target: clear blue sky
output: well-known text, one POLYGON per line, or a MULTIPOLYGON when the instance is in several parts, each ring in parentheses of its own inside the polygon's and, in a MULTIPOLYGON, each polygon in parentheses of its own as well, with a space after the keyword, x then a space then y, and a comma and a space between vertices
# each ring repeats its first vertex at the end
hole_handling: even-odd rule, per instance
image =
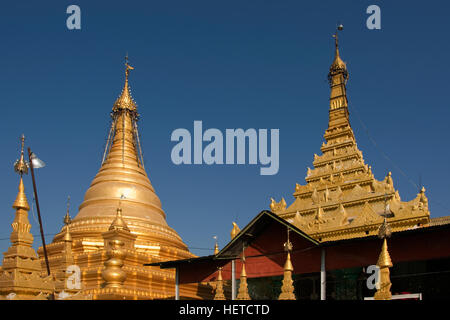
MULTIPOLYGON (((27 135, 27 143, 48 166, 37 172, 39 195, 46 233, 58 233, 65 213, 67 194, 72 197, 72 218, 99 168, 109 123, 109 112, 123 85, 123 58, 127 51, 134 69, 130 79, 132 91, 142 117, 140 124, 146 169, 166 212, 168 222, 191 248, 213 247, 213 236, 217 234, 221 248, 228 242, 233 219, 242 227, 262 210, 268 208, 270 196, 278 200, 283 196, 291 204, 296 181, 303 184, 307 166, 312 166, 313 154, 319 153, 327 123, 329 89, 326 78, 333 56, 333 33, 338 21, 346 26, 340 38, 341 52, 350 72, 348 88, 352 126, 365 159, 379 181, 391 170, 402 200, 412 200, 418 191, 372 144, 353 110, 357 111, 378 146, 418 185, 420 179, 427 189, 432 216, 449 215, 449 122, 450 26, 448 1, 165 1, 29 1, 1 2, 0 34, 2 39, 0 88, 1 102, 0 151, 0 248, 2 252, 8 247, 14 211, 11 207, 17 193, 18 177, 13 171, 13 162, 18 156, 20 134, 27 135), (194 120, 202 120, 204 128, 269 128, 280 128, 280 170, 276 176, 259 176, 259 166, 177 166, 171 163, 171 132, 177 128, 192 130, 194 120), (66 7, 71 4, 80 5, 82 14, 81 31, 71 31, 66 28, 66 7), (365 9, 372 3, 381 6, 381 30, 367 30, 365 9)), ((25 176, 27 199, 32 200, 31 176, 25 176)), ((30 212, 33 233, 38 235, 39 229, 30 212)), ((211 251, 194 249, 195 254, 208 255, 211 251)), ((35 245, 40 245, 40 238, 35 236, 35 245)))

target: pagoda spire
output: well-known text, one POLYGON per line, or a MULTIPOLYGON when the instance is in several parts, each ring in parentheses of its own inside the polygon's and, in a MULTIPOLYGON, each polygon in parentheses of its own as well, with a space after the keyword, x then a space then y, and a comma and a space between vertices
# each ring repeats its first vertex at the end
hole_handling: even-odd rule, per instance
POLYGON ((223 287, 222 268, 223 267, 219 267, 217 280, 216 281, 216 286, 215 291, 214 300, 226 300, 224 293, 223 287))
POLYGON ((125 81, 124 86, 120 95, 115 102, 111 113, 112 123, 105 148, 102 162, 102 166, 110 157, 113 152, 117 154, 117 160, 121 161, 122 168, 125 168, 128 161, 132 161, 143 167, 143 158, 141 146, 139 138, 137 123, 139 119, 139 115, 137 112, 137 106, 131 95, 128 81, 129 79, 130 70, 134 70, 134 67, 130 66, 128 62, 128 55, 125 58, 125 81))
POLYGON ((232 222, 233 227, 230 233, 231 239, 232 239, 240 232, 240 228, 238 226, 235 222, 232 222))
POLYGON ((378 268, 379 266, 379 286, 374 296, 374 300, 390 300, 392 296, 390 289, 392 285, 390 278, 390 273, 389 269, 393 266, 388 249, 387 242, 387 238, 391 236, 391 231, 385 216, 383 224, 379 227, 379 237, 383 239, 382 247, 377 263, 378 268))
POLYGON ((347 108, 348 104, 346 90, 346 84, 349 76, 345 62, 341 58, 339 52, 338 32, 343 30, 343 26, 339 25, 336 32, 333 36, 335 39, 335 56, 332 64, 329 71, 328 78, 331 89, 330 100, 330 111, 333 110, 343 108, 347 108))
POLYGON ((136 111, 137 110, 137 106, 131 95, 131 93, 129 87, 128 81, 130 70, 134 70, 134 67, 130 66, 128 62, 128 55, 126 55, 125 60, 125 82, 120 96, 119 96, 114 104, 113 108, 113 112, 116 112, 122 109, 127 109, 132 111, 136 111))
POLYGON ((214 255, 216 255, 220 252, 217 239, 217 236, 214 236, 215 241, 214 250, 214 255))
POLYGON ((287 253, 286 261, 284 267, 284 274, 282 282, 281 293, 278 300, 296 300, 295 296, 294 291, 295 290, 293 285, 292 274, 294 270, 290 257, 290 253, 293 247, 289 239, 289 235, 290 229, 287 229, 287 242, 284 243, 284 249, 287 253))
POLYGON ((251 300, 248 291, 247 277, 245 265, 245 255, 243 250, 242 257, 242 268, 240 278, 240 284, 237 297, 235 298, 238 300, 251 300))

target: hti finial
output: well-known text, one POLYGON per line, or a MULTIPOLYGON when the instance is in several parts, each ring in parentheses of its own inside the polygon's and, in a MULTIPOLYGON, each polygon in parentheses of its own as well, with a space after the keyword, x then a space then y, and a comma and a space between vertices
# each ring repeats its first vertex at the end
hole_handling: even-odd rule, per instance
POLYGON ((384 216, 384 220, 382 224, 380 226, 378 232, 378 236, 380 239, 384 239, 389 238, 392 234, 391 228, 387 222, 387 218, 388 217, 384 216))
MULTIPOLYGON (((345 85, 347 82, 349 74, 348 73, 345 62, 340 58, 338 37, 339 31, 343 31, 343 25, 339 24, 336 29, 336 32, 332 35, 335 40, 335 55, 334 60, 330 68, 330 71, 328 75, 328 78, 330 85, 345 85), (335 75, 339 77, 334 79, 337 80, 333 82, 332 80, 335 75), (342 74, 343 80, 341 77, 342 74)), ((335 109, 343 106, 347 107, 346 94, 344 98, 345 101, 341 101, 341 95, 331 97, 333 101, 330 100, 330 105, 331 109, 335 109)))
POLYGON ((128 62, 129 58, 128 57, 128 52, 125 57, 125 61, 126 71, 125 69, 126 77, 126 81, 128 80, 129 72, 129 70, 133 70, 135 68, 131 66, 130 66, 128 62))
POLYGON ((21 177, 24 173, 27 174, 28 172, 28 165, 26 161, 24 159, 24 145, 25 137, 23 133, 20 139, 21 141, 21 150, 20 157, 14 164, 14 168, 15 172, 19 173, 21 177))
POLYGON ((341 24, 339 24, 336 29, 336 31, 334 35, 333 36, 335 39, 335 45, 337 51, 338 49, 338 31, 342 31, 343 29, 343 25, 341 24))
POLYGON ((292 250, 293 246, 291 242, 290 241, 289 236, 290 232, 290 228, 287 228, 287 242, 284 243, 284 249, 286 252, 290 252, 292 250))
POLYGON ((217 236, 213 236, 214 241, 215 239, 214 254, 218 254, 220 250, 219 251, 218 243, 218 239, 217 241, 218 237, 217 236))
POLYGON ((67 203, 67 207, 66 216, 64 218, 64 223, 65 225, 69 225, 71 223, 71 219, 69 214, 70 204, 70 196, 68 196, 67 203))

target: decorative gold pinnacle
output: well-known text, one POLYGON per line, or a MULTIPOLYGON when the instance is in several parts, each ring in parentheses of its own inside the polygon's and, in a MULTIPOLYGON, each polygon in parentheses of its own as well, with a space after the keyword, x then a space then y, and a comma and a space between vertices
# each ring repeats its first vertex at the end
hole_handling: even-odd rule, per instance
POLYGON ((240 228, 238 226, 235 222, 232 222, 233 226, 233 227, 230 234, 231 235, 231 239, 232 239, 240 232, 240 228))
POLYGON ((287 232, 287 240, 284 244, 284 249, 287 253, 286 261, 284 267, 284 273, 281 290, 281 293, 278 300, 296 300, 294 292, 294 288, 293 284, 292 275, 294 269, 290 257, 290 253, 293 247, 290 241, 289 236, 290 230, 288 227, 287 232))
POLYGON ((121 208, 117 208, 117 214, 107 233, 113 232, 112 236, 107 241, 107 247, 106 254, 109 259, 104 263, 105 267, 102 273, 106 288, 121 288, 127 276, 126 272, 122 271, 123 261, 127 254, 126 250, 123 248, 125 243, 121 237, 120 232, 131 233, 122 217, 122 212, 121 208))
POLYGON ((122 214, 122 210, 121 208, 117 208, 117 211, 116 216, 111 225, 109 228, 109 230, 124 230, 129 231, 129 229, 127 225, 123 219, 122 214))
POLYGON ((118 98, 114 104, 113 110, 114 112, 118 111, 122 109, 128 109, 126 110, 136 111, 137 107, 137 106, 131 95, 128 83, 129 71, 134 69, 134 67, 130 66, 128 63, 128 56, 126 56, 125 61, 126 59, 125 66, 126 66, 125 71, 125 82, 124 87, 121 94, 118 98))
POLYGON ((14 170, 22 176, 23 174, 27 174, 28 172, 28 165, 26 161, 24 159, 24 145, 25 137, 22 133, 21 140, 21 150, 20 157, 14 164, 14 170))
POLYGON ((393 266, 388 250, 387 244, 387 240, 388 239, 384 238, 382 247, 380 255, 378 259, 377 265, 379 268, 379 288, 375 294, 374 297, 375 300, 390 300, 392 296, 390 289, 392 285, 390 279, 390 273, 389 269, 393 266))
POLYGON ((26 197, 24 185, 22 177, 20 177, 18 192, 17 196, 14 202, 12 207, 17 210, 23 210, 27 212, 28 212, 30 208, 26 197))
POLYGON ((238 300, 251 300, 248 291, 247 276, 245 266, 245 256, 243 252, 242 261, 242 268, 240 278, 240 284, 237 297, 235 298, 238 300))
POLYGON ((218 271, 218 276, 216 282, 216 287, 215 291, 214 300, 226 300, 224 293, 223 287, 222 268, 221 266, 218 271))
POLYGON ((102 273, 103 278, 105 281, 105 288, 120 288, 125 280, 127 275, 122 269, 123 264, 123 260, 126 255, 126 251, 123 249, 124 243, 121 239, 112 239, 108 241, 109 247, 106 252, 108 259, 104 264, 105 268, 102 273))
POLYGON ((295 294, 294 293, 294 289, 292 277, 293 267, 290 257, 290 252, 287 252, 287 256, 286 261, 284 267, 284 273, 281 290, 281 293, 279 297, 279 300, 296 300, 295 294))
POLYGON ((216 236, 214 237, 216 241, 215 242, 214 251, 214 255, 218 254, 220 250, 219 251, 218 241, 217 243, 217 238, 216 236))
POLYGON ((348 80, 349 75, 347 70, 346 65, 341 58, 339 52, 338 35, 338 31, 343 30, 343 26, 339 25, 336 32, 333 36, 335 39, 335 57, 329 71, 328 77, 331 89, 330 102, 330 110, 338 109, 340 108, 347 107, 348 105, 345 86, 348 80))
POLYGON ((67 209, 66 214, 63 221, 64 222, 63 233, 64 231, 63 241, 67 242, 71 242, 72 240, 71 234, 70 233, 69 224, 71 223, 71 219, 69 214, 70 200, 70 195, 68 198, 67 205, 67 209))
POLYGON ((324 141, 320 149, 321 154, 314 154, 313 168, 307 168, 305 178, 306 184, 302 185, 297 183, 293 195, 295 199, 289 205, 285 205, 284 201, 277 202, 271 198, 269 206, 272 212, 292 223, 313 238, 321 242, 364 237, 373 235, 377 231, 374 227, 383 224, 382 209, 383 197, 388 199, 389 208, 387 217, 393 232, 401 231, 420 226, 426 227, 431 222, 427 198, 424 192, 420 191, 416 198, 410 201, 402 201, 399 194, 395 189, 391 173, 381 180, 376 179, 371 166, 365 163, 362 152, 358 148, 353 130, 350 124, 346 88, 348 77, 347 67, 340 57, 341 34, 342 26, 339 26, 334 35, 335 55, 329 71, 330 89, 330 98, 328 118, 328 126, 323 137, 324 141))
MULTIPOLYGON (((93 299, 122 299, 125 295, 127 299, 164 299, 173 295, 173 270, 157 270, 143 265, 157 259, 168 260, 185 259, 194 257, 177 232, 168 226, 161 202, 152 185, 143 165, 143 161, 139 161, 142 157, 137 126, 137 114, 133 111, 125 108, 128 101, 133 109, 128 84, 131 68, 127 62, 125 68, 125 84, 122 96, 118 101, 112 115, 112 122, 101 167, 89 187, 76 215, 71 212, 73 219, 69 225, 74 259, 81 272, 81 280, 87 294, 92 294, 93 299), (121 248, 133 257, 123 259, 123 271, 130 272, 130 276, 123 284, 121 289, 103 288, 104 278, 99 270, 103 269, 106 258, 106 253, 110 248, 110 240, 118 238, 125 243, 121 248), (123 215, 116 220, 117 212, 117 202, 122 194, 126 196, 126 200, 122 200, 121 207, 123 215), (126 229, 120 220, 126 220, 126 229), (108 231, 115 219, 112 230, 108 231)), ((180 287, 180 297, 185 298, 200 299, 200 297, 212 297, 210 287, 205 284, 194 284, 180 287)), ((63 264, 58 262, 62 253, 64 232, 59 232, 48 249, 49 257, 55 271, 63 268, 63 264)))
POLYGON ((28 219, 29 206, 27 200, 22 176, 26 171, 26 164, 23 158, 23 146, 24 138, 22 135, 22 145, 21 158, 16 162, 15 171, 20 174, 19 190, 12 207, 16 210, 14 220, 11 225, 13 230, 10 235, 11 245, 5 253, 0 274, 0 298, 13 293, 15 298, 19 300, 44 299, 53 291, 53 283, 51 277, 41 278, 42 271, 40 261, 35 251, 32 247, 33 241, 33 237, 30 232, 31 226, 28 219))

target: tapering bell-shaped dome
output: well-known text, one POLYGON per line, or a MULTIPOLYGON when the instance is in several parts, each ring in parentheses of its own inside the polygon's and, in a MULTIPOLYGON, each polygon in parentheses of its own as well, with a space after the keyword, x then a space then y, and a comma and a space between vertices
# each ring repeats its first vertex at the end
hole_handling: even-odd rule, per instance
POLYGON ((86 193, 77 215, 73 220, 70 226, 71 234, 74 239, 86 239, 86 243, 101 242, 101 233, 107 231, 116 216, 116 211, 120 201, 123 217, 126 221, 131 232, 137 235, 136 244, 136 249, 153 252, 158 255, 164 256, 164 252, 180 252, 182 256, 188 249, 176 232, 167 225, 161 203, 148 177, 143 165, 137 126, 138 115, 135 103, 130 94, 128 82, 129 71, 133 68, 126 62, 125 84, 121 94, 114 104, 111 115, 113 120, 110 135, 108 140, 102 165, 86 193))

